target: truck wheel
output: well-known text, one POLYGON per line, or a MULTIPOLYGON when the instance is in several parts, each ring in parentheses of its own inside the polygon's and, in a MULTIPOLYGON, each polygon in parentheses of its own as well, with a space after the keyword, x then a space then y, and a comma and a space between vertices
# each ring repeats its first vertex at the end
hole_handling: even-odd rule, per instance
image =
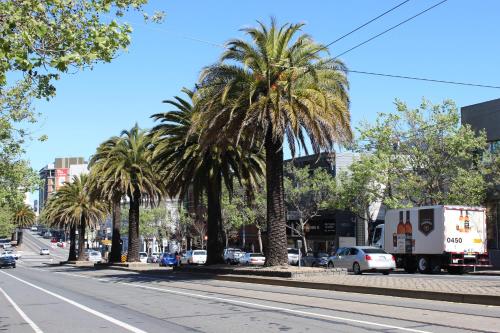
POLYGON ((359 263, 355 262, 353 265, 353 271, 355 275, 359 275, 362 274, 362 271, 361 271, 359 263))
POLYGON ((431 268, 430 261, 428 258, 424 257, 421 257, 418 259, 417 266, 419 273, 423 274, 427 274, 431 272, 431 268))

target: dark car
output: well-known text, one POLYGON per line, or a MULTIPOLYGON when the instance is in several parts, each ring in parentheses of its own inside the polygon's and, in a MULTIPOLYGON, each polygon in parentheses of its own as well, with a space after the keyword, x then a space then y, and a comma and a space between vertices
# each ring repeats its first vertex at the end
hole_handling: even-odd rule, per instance
POLYGON ((16 262, 14 257, 10 256, 3 256, 5 257, 0 257, 0 268, 6 267, 10 267, 15 268, 16 266, 16 262))
POLYGON ((328 259, 329 257, 327 253, 317 252, 313 253, 309 252, 307 255, 301 258, 301 264, 302 266, 313 267, 326 267, 328 264, 328 259))
POLYGON ((160 259, 159 264, 161 266, 177 266, 178 263, 175 254, 171 253, 163 253, 160 259))

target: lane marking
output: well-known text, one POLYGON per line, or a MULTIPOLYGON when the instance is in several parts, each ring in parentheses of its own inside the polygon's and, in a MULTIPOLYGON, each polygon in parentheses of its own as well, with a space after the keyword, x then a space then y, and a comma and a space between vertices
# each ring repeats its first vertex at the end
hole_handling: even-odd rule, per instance
POLYGON ((11 304, 14 308, 24 320, 27 324, 28 323, 35 333, 43 333, 43 332, 22 310, 12 299, 1 287, 0 291, 11 304))
POLYGON ((147 333, 147 332, 105 314, 92 309, 82 304, 76 302, 72 300, 60 295, 38 286, 5 272, 0 271, 0 273, 4 274, 25 284, 41 291, 68 303, 85 311, 103 319, 123 328, 134 333, 147 333))
MULTIPOLYGON (((243 301, 235 300, 212 296, 192 293, 178 291, 165 288, 159 288, 124 282, 117 282, 110 279, 106 279, 93 277, 89 277, 92 279, 105 282, 108 282, 140 288, 169 293, 198 298, 221 301, 221 302, 230 303, 267 309, 283 312, 303 315, 306 316, 316 317, 339 321, 355 323, 380 327, 408 332, 421 333, 431 333, 430 331, 426 331, 409 328, 386 324, 382 324, 374 322, 353 319, 305 311, 267 305, 243 301)), ((89 278, 86 276, 62 272, 54 272, 57 274, 72 276, 83 278, 89 278)), ((235 297, 241 297, 240 295, 235 297)))

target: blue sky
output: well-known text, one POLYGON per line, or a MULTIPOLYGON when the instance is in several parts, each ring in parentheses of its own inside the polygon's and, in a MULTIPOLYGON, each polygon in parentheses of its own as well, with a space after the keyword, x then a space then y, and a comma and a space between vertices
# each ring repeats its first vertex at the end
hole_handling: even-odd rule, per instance
MULTIPOLYGON (((279 23, 292 22, 305 22, 304 30, 319 42, 326 44, 401 2, 397 1, 334 1, 264 0, 242 1, 218 0, 195 1, 153 0, 148 6, 149 11, 162 10, 166 12, 166 20, 162 25, 144 24, 139 15, 131 15, 123 19, 132 24, 134 31, 130 48, 111 63, 97 65, 93 70, 64 76, 57 83, 57 96, 48 102, 37 101, 36 109, 43 114, 36 134, 47 134, 49 138, 45 143, 33 142, 27 146, 27 156, 36 170, 58 157, 69 156, 90 156, 100 142, 137 123, 144 128, 153 124, 149 118, 151 114, 170 110, 161 101, 180 93, 181 87, 192 87, 202 67, 214 63, 223 50, 214 44, 222 44, 230 38, 244 38, 241 28, 255 25, 258 19, 268 23, 270 15, 276 17, 279 23)), ((353 70, 366 71, 496 85, 500 85, 500 28, 499 22, 500 0, 471 1, 467 0, 450 0, 445 3, 392 31, 345 55, 341 59, 353 70)), ((500 90, 411 81, 349 74, 352 122, 354 128, 363 120, 372 121, 378 112, 394 111, 393 102, 396 97, 416 107, 424 96, 437 104, 447 98, 454 99, 459 107, 500 97, 500 90)), ((438 0, 412 0, 401 7, 329 48, 334 56, 438 2, 438 0)))

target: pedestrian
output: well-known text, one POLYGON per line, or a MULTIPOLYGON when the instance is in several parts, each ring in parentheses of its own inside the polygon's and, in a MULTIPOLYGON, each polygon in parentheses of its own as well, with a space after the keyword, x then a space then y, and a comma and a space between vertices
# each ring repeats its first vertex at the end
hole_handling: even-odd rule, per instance
POLYGON ((180 266, 180 256, 178 251, 175 252, 176 264, 178 266, 180 266))

